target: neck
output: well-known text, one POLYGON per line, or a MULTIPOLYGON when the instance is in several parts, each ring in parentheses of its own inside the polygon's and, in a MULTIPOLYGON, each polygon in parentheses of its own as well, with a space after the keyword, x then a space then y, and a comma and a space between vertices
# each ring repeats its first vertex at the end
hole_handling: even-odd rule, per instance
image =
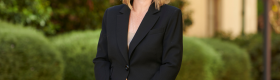
POLYGON ((140 12, 148 10, 151 4, 152 0, 134 0, 133 3, 133 11, 136 12, 140 12))

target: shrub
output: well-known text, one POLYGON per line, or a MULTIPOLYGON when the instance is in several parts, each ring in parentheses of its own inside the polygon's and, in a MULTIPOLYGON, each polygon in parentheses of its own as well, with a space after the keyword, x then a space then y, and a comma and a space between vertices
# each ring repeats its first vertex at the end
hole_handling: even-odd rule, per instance
POLYGON ((251 80, 251 64, 249 55, 246 51, 239 48, 238 46, 228 42, 222 41, 218 39, 213 39, 208 38, 210 39, 203 39, 204 42, 216 50, 221 56, 224 63, 222 72, 220 80, 251 80))
POLYGON ((51 16, 52 10, 53 9, 49 6, 51 2, 47 0, 0 0, 0 18, 3 20, 9 21, 14 23, 18 23, 28 25, 31 27, 35 27, 47 33, 54 33, 55 27, 55 25, 51 24, 49 20, 51 16))
POLYGON ((223 63, 221 58, 219 54, 212 48, 199 39, 195 38, 191 38, 185 37, 183 39, 183 50, 184 48, 183 55, 183 60, 181 68, 179 73, 177 77, 177 80, 217 80, 219 75, 218 76, 219 71, 221 71, 223 63))
POLYGON ((60 80, 62 79, 63 71, 63 62, 61 57, 58 52, 50 43, 44 36, 42 33, 35 30, 31 28, 26 28, 18 26, 12 25, 10 25, 7 23, 0 22, 1 29, 0 30, 0 80, 60 80), (2 26, 7 26, 5 27, 2 26))
MULTIPOLYGON (((51 18, 51 22, 62 27, 59 29, 57 29, 57 32, 61 33, 74 30, 81 30, 90 29, 92 30, 101 28, 103 16, 106 9, 113 6, 122 4, 122 1, 120 0, 48 0, 52 3, 50 5, 53 11, 51 18)), ((170 4, 171 5, 181 9, 184 4, 184 2, 188 2, 186 1, 176 0, 172 0, 170 4)), ((186 25, 191 25, 191 21, 189 17, 190 17, 189 15, 186 22, 185 20, 186 25)))
MULTIPOLYGON (((263 75, 263 41, 262 36, 259 32, 258 34, 247 35, 244 37, 239 37, 232 41, 232 42, 237 44, 242 48, 246 49, 250 55, 250 60, 251 58, 253 68, 252 72, 254 79, 255 80, 261 80, 263 75)), ((280 68, 279 70, 280 65, 279 60, 280 62, 280 35, 274 34, 272 34, 271 43, 271 79, 274 80, 280 80, 280 68)))
POLYGON ((66 63, 64 74, 64 80, 95 80, 94 69, 94 65, 92 62, 95 56, 97 51, 97 47, 99 35, 101 30, 99 29, 95 31, 75 31, 67 34, 63 34, 52 38, 52 40, 54 44, 60 51, 63 55, 63 59, 65 60, 65 65, 66 63))
POLYGON ((61 28, 56 31, 60 33, 64 32, 76 30, 95 29, 101 28, 103 15, 104 15, 105 10, 108 8, 121 3, 121 1, 119 0, 48 0, 53 4, 49 5, 52 7, 53 11, 53 13, 51 17, 51 21, 60 26, 61 28))

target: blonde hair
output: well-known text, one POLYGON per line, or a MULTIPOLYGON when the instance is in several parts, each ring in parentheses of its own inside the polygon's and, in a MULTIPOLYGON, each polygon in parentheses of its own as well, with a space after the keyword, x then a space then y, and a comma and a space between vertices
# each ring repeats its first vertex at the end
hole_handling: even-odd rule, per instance
MULTIPOLYGON (((152 3, 155 3, 155 8, 158 10, 160 10, 160 7, 165 4, 167 4, 171 1, 169 0, 152 0, 152 3)), ((128 5, 128 6, 132 11, 133 8, 131 4, 132 4, 133 0, 122 0, 122 3, 128 5)))

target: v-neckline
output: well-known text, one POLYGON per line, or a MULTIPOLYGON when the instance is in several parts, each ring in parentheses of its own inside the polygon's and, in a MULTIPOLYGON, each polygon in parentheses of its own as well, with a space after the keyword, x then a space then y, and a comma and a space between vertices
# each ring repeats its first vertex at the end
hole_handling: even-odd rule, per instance
POLYGON ((135 35, 136 34, 132 32, 128 32, 127 39, 128 40, 127 43, 128 51, 129 49, 129 47, 132 40, 135 35), (132 35, 132 36, 131 37, 131 35, 132 35))
POLYGON ((145 37, 150 30, 151 29, 153 28, 155 24, 158 20, 160 16, 155 14, 161 11, 155 8, 155 3, 154 3, 150 5, 149 9, 141 23, 140 26, 136 32, 134 36, 129 45, 129 48, 126 47, 128 47, 127 40, 128 29, 130 10, 128 6, 124 4, 120 11, 119 10, 120 14, 117 17, 117 26, 116 30, 117 32, 116 34, 117 38, 117 43, 122 55, 127 63, 129 63, 129 59, 130 59, 133 52, 139 44, 145 37))
MULTIPOLYGON (((142 19, 135 33, 134 32, 134 36, 132 36, 130 43, 132 42, 136 34, 139 33, 139 31, 138 33, 140 26, 141 28, 141 24, 142 24, 144 19, 150 10, 151 6, 153 6, 153 3, 151 3, 148 9, 145 13, 145 14, 142 19)), ((130 9, 129 16, 129 17, 127 29, 128 31, 127 30, 128 35, 127 33, 127 38, 128 40, 129 29, 130 19, 131 11, 130 9)), ((129 48, 130 44, 127 44, 127 49, 129 52, 129 48)))

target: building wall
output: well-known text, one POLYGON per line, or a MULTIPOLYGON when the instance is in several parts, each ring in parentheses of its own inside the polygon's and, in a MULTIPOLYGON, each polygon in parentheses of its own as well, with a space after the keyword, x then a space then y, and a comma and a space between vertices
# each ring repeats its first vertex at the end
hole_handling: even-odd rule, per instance
POLYGON ((242 0, 221 0, 221 7, 222 5, 221 12, 221 18, 220 23, 221 21, 220 25, 221 24, 219 29, 223 31, 231 33, 233 36, 237 36, 241 33, 242 25, 242 0))
MULTIPOLYGON (((185 11, 189 9, 193 11, 192 15, 193 23, 184 33, 185 36, 204 37, 212 37, 215 29, 212 28, 218 27, 219 30, 232 34, 232 37, 235 37, 241 34, 242 26, 242 0, 186 0, 191 4, 182 10, 185 11), (213 7, 213 3, 218 3, 214 1, 219 1, 219 4, 214 4, 215 5, 219 5, 218 11, 219 13, 218 17, 213 17, 213 7), (218 18, 218 26, 212 25, 214 24, 213 22, 214 18, 218 18)), ((244 0, 246 1, 245 12, 246 10, 245 17, 245 33, 256 33, 257 31, 257 1, 255 0, 244 0)))
POLYGON ((246 23, 245 26, 245 33, 249 34, 254 33, 258 32, 257 31, 257 0, 246 0, 246 6, 245 11, 246 9, 245 18, 246 23))
POLYGON ((193 20, 193 24, 188 28, 187 29, 185 33, 184 34, 184 35, 189 36, 204 37, 208 37, 204 34, 207 34, 207 8, 206 10, 207 6, 207 0, 187 0, 190 2, 190 6, 189 4, 188 8, 185 8, 181 11, 184 11, 189 10, 189 9, 193 11, 192 15, 191 16, 193 20))

